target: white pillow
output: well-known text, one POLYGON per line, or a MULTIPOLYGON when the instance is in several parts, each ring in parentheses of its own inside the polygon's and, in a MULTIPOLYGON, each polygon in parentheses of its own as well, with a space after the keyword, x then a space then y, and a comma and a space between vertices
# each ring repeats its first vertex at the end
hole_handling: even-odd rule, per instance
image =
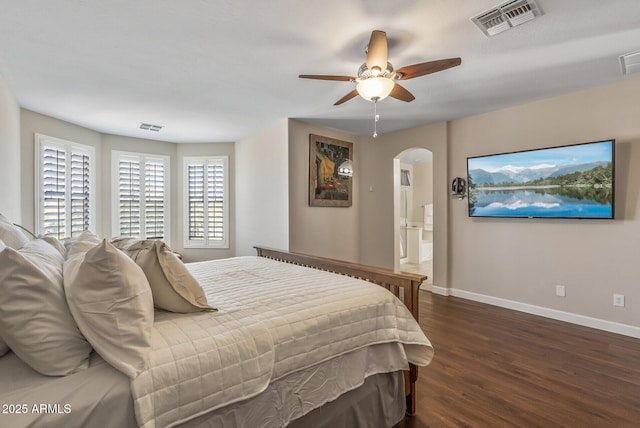
POLYGON ((119 238, 111 241, 115 246, 123 251, 141 267, 149 282, 152 292, 154 304, 157 308, 167 311, 181 313, 189 313, 203 311, 216 311, 208 304, 206 296, 202 288, 175 253, 163 242, 159 240, 146 240, 130 238, 119 238))
POLYGON ((21 359, 39 373, 52 376, 63 376, 88 367, 91 348, 78 329, 67 305, 63 288, 62 269, 64 259, 58 249, 41 239, 34 239, 19 250, 7 248, 0 253, 0 331, 5 342, 21 359))
POLYGON ((0 215, 0 240, 4 241, 6 246, 15 249, 19 249, 29 242, 30 240, 24 232, 19 228, 6 219, 1 213, 0 215))
MULTIPOLYGON (((0 330, 0 356, 2 356, 8 352, 9 348, 7 344, 3 341, 2 336, 2 330, 0 330)), ((2 252, 6 247, 6 246, 2 240, 0 240, 0 252, 2 252)))
POLYGON ((134 379, 146 367, 154 316, 152 294, 147 280, 142 270, 126 255, 104 239, 100 244, 85 253, 77 253, 70 256, 64 264, 64 285, 67 301, 80 330, 97 352, 111 365, 134 379))

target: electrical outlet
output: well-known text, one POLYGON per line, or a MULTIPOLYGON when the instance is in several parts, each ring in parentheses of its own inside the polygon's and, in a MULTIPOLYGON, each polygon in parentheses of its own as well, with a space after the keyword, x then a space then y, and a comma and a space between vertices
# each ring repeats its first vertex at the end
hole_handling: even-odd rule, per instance
POLYGON ((556 285, 556 296, 563 297, 565 297, 566 296, 565 291, 565 286, 563 285, 556 285))
POLYGON ((613 305, 619 307, 624 307, 625 305, 625 296, 621 294, 613 294, 613 305))

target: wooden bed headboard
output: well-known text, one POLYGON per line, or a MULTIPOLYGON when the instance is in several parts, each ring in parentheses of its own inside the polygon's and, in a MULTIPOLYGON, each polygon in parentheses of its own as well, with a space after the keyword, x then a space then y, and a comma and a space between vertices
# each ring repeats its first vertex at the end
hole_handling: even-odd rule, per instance
MULTIPOLYGON (((419 314, 418 295, 420 286, 427 276, 398 272, 382 268, 321 257, 290 252, 258 246, 254 246, 258 256, 292 264, 309 267, 365 280, 381 286, 389 290, 397 297, 401 299, 417 321, 419 321, 419 314)), ((410 363, 410 370, 405 373, 405 390, 407 406, 407 413, 414 416, 416 408, 416 401, 415 385, 418 375, 417 367, 410 363)))

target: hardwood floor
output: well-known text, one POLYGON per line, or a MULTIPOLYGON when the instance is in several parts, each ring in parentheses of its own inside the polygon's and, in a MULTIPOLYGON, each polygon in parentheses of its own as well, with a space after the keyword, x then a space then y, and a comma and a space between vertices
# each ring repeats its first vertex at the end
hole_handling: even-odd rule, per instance
POLYGON ((427 368, 421 368, 417 388, 418 413, 397 426, 404 428, 443 427, 640 427, 640 340, 584 327, 452 297, 445 297, 420 291, 420 324, 434 346, 435 354, 433 362, 427 368))

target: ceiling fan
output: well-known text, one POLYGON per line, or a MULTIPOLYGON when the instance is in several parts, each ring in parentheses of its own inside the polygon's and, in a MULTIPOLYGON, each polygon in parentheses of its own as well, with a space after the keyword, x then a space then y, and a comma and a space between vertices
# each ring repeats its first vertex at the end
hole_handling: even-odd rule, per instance
POLYGON ((396 71, 388 61, 388 48, 387 37, 384 31, 374 30, 366 50, 366 62, 361 65, 356 76, 316 75, 299 75, 299 78, 338 81, 357 83, 356 88, 340 99, 333 105, 339 105, 359 95, 369 101, 377 102, 389 96, 407 102, 413 101, 416 97, 395 81, 411 79, 451 68, 461 64, 461 58, 452 58, 426 62, 403 67, 396 71))

